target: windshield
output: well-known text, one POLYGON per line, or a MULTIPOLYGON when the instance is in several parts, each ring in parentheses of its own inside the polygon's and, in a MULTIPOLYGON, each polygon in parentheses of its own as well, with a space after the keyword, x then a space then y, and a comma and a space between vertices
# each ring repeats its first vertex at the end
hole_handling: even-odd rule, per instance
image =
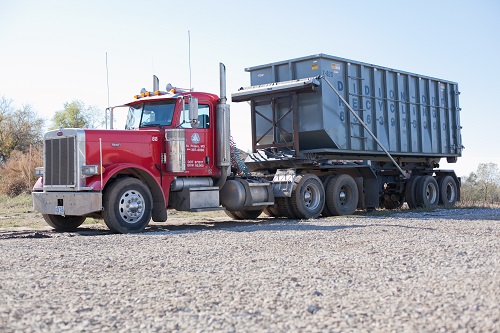
POLYGON ((175 106, 175 100, 173 101, 151 102, 133 105, 129 107, 125 129, 134 129, 146 127, 163 126, 171 126, 175 106))

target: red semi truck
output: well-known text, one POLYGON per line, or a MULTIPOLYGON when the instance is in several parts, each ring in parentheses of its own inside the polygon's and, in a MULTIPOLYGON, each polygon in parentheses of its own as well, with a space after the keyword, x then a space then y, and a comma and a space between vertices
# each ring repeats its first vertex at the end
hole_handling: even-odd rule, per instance
POLYGON ((357 209, 369 209, 379 207, 398 208, 406 201, 411 209, 420 206, 434 209, 439 203, 450 208, 459 198, 460 181, 452 170, 438 170, 438 162, 443 157, 452 162, 462 153, 458 109, 458 88, 456 83, 400 72, 391 87, 389 69, 324 55, 317 55, 248 69, 252 76, 252 85, 232 94, 233 101, 251 101, 253 154, 244 163, 231 144, 229 106, 226 102, 225 66, 220 64, 220 95, 177 89, 169 85, 162 92, 155 77, 152 91, 143 90, 129 103, 110 109, 111 121, 114 110, 121 106, 128 109, 125 130, 76 129, 65 128, 48 132, 44 138, 44 166, 36 169, 39 178, 32 191, 34 208, 41 213, 48 224, 57 230, 70 231, 79 227, 87 217, 102 218, 112 231, 122 233, 142 231, 150 221, 163 222, 167 220, 167 210, 196 211, 223 209, 233 219, 256 219, 263 211, 271 217, 306 219, 322 216, 351 214, 357 209), (372 85, 363 89, 362 75, 372 75, 372 85), (378 87, 378 73, 383 73, 386 87, 378 87), (354 73, 350 66, 360 66, 361 73, 354 73), (399 75, 408 76, 400 83, 399 75), (410 116, 413 111, 421 118, 410 116))

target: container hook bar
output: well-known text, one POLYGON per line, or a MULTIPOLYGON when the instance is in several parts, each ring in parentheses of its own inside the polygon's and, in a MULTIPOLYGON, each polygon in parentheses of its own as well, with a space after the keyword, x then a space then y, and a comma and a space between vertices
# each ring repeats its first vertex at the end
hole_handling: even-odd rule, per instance
POLYGON ((354 110, 351 107, 343 97, 333 85, 323 76, 321 76, 321 77, 338 96, 341 100, 347 107, 349 110, 364 128, 370 135, 389 158, 399 171, 405 179, 409 178, 409 174, 403 170, 381 143, 376 137, 373 133, 354 110))

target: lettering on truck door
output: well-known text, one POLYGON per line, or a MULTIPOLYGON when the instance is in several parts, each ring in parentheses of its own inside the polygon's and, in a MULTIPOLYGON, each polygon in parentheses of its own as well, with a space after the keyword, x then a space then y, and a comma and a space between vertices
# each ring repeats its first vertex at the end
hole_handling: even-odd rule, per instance
POLYGON ((198 108, 198 125, 193 126, 190 122, 182 122, 181 127, 185 129, 186 143, 186 171, 194 175, 211 175, 214 161, 213 160, 213 140, 212 135, 210 106, 207 104, 203 104, 200 101, 198 108))

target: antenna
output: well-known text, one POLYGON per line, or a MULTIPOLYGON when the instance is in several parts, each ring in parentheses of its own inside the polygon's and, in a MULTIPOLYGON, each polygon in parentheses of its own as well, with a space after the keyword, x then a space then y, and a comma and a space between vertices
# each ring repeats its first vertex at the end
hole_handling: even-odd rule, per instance
POLYGON ((188 55, 189 73, 189 90, 192 91, 191 71, 191 47, 190 36, 190 32, 188 29, 188 55))
POLYGON ((110 106, 109 97, 109 84, 108 67, 108 62, 107 51, 106 53, 106 71, 107 89, 107 100, 108 108, 106 109, 105 116, 105 122, 106 130, 108 127, 108 113, 107 115, 110 106))

